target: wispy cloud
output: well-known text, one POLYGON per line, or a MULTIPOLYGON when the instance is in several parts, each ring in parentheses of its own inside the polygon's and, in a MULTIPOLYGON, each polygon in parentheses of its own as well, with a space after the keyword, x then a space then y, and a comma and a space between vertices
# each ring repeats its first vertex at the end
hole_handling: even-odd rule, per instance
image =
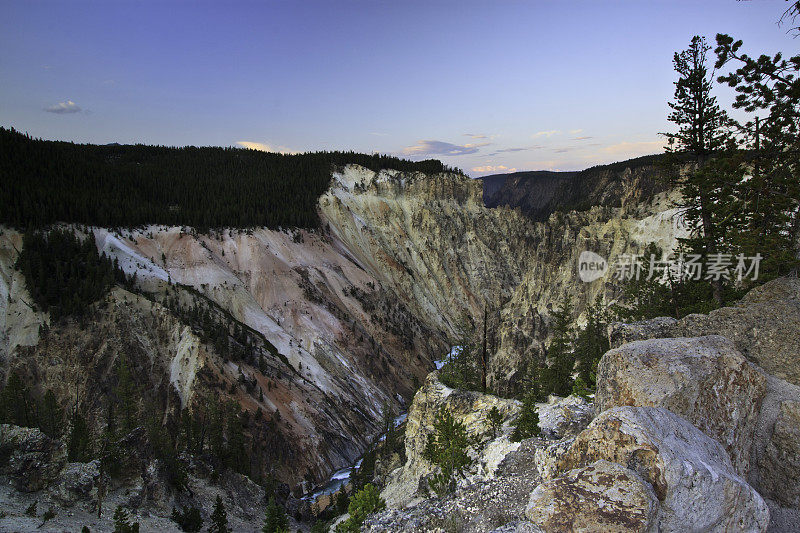
POLYGON ((633 157, 663 152, 663 147, 664 143, 661 141, 650 141, 630 142, 624 141, 620 143, 602 148, 604 152, 617 156, 633 157))
POLYGON ((486 135, 482 134, 465 133, 464 136, 474 139, 485 139, 489 138, 486 135))
POLYGON ((285 154, 294 154, 298 152, 283 146, 273 146, 266 143, 246 141, 237 141, 236 144, 237 145, 244 148, 261 151, 285 154))
POLYGON ((480 143, 469 143, 461 145, 435 140, 419 140, 416 145, 404 148, 402 154, 408 156, 431 156, 435 155, 454 156, 473 154, 478 152, 480 148, 492 144, 488 142, 480 143))
POLYGON ((575 130, 571 130, 568 132, 572 135, 576 135, 584 131, 582 130, 584 129, 573 129, 575 130))
POLYGON ((537 145, 525 147, 515 147, 499 149, 495 150, 489 155, 493 156, 498 155, 502 153, 510 153, 537 150, 544 148, 543 146, 537 145))
POLYGON ((71 100, 65 100, 67 101, 60 102, 51 106, 45 107, 44 111, 51 113, 58 114, 65 114, 80 113, 83 109, 80 107, 71 100))
POLYGON ((578 141, 589 140, 593 138, 593 136, 581 136, 579 137, 575 137, 570 140, 578 141))
POLYGON ((559 130, 549 130, 547 131, 540 131, 534 134, 533 137, 536 138, 540 137, 544 137, 548 138, 561 133, 561 131, 559 130))
POLYGON ((369 134, 374 136, 385 137, 390 135, 388 133, 378 132, 371 132, 369 134))
POLYGON ((471 170, 478 173, 511 173, 516 171, 516 168, 510 168, 506 166, 502 165, 492 166, 494 165, 487 165, 483 166, 473 167, 471 170))

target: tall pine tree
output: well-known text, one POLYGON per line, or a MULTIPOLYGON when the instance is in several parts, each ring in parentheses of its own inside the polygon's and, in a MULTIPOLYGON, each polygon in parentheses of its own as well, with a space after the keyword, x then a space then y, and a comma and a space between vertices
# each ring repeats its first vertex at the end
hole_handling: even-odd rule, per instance
MULTIPOLYGON (((684 242, 691 253, 700 254, 705 265, 709 256, 720 252, 720 243, 726 239, 725 230, 733 197, 733 182, 717 172, 705 167, 712 157, 731 147, 731 139, 727 131, 730 121, 726 113, 721 109, 712 93, 713 74, 708 71, 708 52, 712 49, 703 37, 694 36, 686 50, 674 54, 673 62, 678 79, 675 83, 674 101, 668 103, 672 110, 667 119, 678 127, 677 133, 664 133, 668 140, 667 151, 687 154, 693 159, 695 168, 681 179, 684 216, 692 232, 691 237, 684 242)), ((717 306, 722 306, 724 302, 722 279, 710 279, 712 297, 717 306)))
POLYGON ((541 383, 539 393, 541 398, 545 398, 549 394, 554 394, 560 396, 566 396, 570 394, 572 389, 572 373, 574 366, 574 353, 572 319, 573 307, 571 297, 567 296, 561 308, 552 312, 550 329, 551 333, 551 341, 546 354, 546 366, 541 369, 541 383))

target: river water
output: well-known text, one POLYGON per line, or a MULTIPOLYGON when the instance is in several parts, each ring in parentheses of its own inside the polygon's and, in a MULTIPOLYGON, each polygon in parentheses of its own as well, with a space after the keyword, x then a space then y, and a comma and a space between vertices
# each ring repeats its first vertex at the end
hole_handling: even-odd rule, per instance
MULTIPOLYGON (((315 501, 321 496, 327 494, 333 494, 349 483, 351 476, 361 465, 363 458, 360 458, 357 462, 350 466, 341 469, 333 473, 327 482, 314 488, 311 492, 302 497, 303 500, 308 500, 315 501)), ((401 425, 407 418, 407 413, 403 413, 394 419, 394 427, 401 425)), ((377 442, 383 441, 387 435, 383 434, 377 442)))

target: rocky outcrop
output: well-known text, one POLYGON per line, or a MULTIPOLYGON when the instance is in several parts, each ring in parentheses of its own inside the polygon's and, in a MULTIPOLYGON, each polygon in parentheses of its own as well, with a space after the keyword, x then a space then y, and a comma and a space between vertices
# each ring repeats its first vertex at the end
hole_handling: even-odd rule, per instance
POLYGON ((786 507, 800 509, 800 388, 772 376, 767 376, 767 393, 764 399, 756 428, 751 464, 748 480, 764 497, 769 498, 786 507))
POLYGON ((539 426, 542 436, 551 439, 558 439, 574 437, 582 431, 590 422, 594 414, 594 405, 578 395, 572 395, 566 398, 550 395, 546 403, 537 404, 537 411, 539 419, 539 426))
POLYGON ((14 268, 17 256, 22 247, 22 236, 19 232, 10 230, 0 226, 0 361, 6 360, 18 346, 34 346, 40 341, 40 326, 49 324, 49 316, 37 309, 25 285, 24 275, 14 268))
POLYGON ((742 356, 730 341, 720 336, 693 338, 657 339, 627 343, 606 353, 598 364, 595 402, 598 413, 617 406, 646 406, 663 407, 683 417, 725 447, 737 472, 744 476, 748 473, 755 428, 766 391, 766 378, 742 356))
POLYGON ((381 532, 459 531, 465 533, 484 533, 488 531, 514 531, 517 526, 529 528, 518 530, 542 532, 525 519, 525 509, 530 493, 541 481, 533 462, 534 450, 543 442, 539 439, 531 439, 522 442, 502 460, 493 477, 477 478, 467 483, 460 483, 455 493, 442 498, 434 497, 416 501, 403 508, 389 508, 368 518, 362 531, 381 532))
POLYGON ((615 463, 599 460, 585 467, 572 470, 556 478, 540 484, 531 494, 526 511, 526 518, 545 531, 570 531, 635 532, 640 533, 656 531, 658 502, 651 486, 633 471, 615 463))
MULTIPOLYGON (((780 406, 780 412, 775 424, 772 436, 765 450, 764 465, 774 476, 768 483, 776 490, 770 491, 776 499, 791 507, 800 508, 800 401, 783 401, 780 406)), ((761 484, 765 485, 763 479, 761 484)))
POLYGON ((67 454, 66 447, 61 441, 50 438, 38 429, 21 427, 5 424, 1 424, 0 429, 0 463, 0 475, 7 476, 13 484, 19 491, 30 492, 41 490, 57 479, 59 474, 66 464, 67 454))
POLYGON ((707 314, 691 314, 679 320, 665 318, 629 324, 615 324, 609 329, 613 347, 635 340, 659 337, 694 337, 708 335, 721 335, 731 340, 742 354, 772 375, 796 385, 800 385, 800 344, 796 343, 797 333, 800 328, 800 278, 780 278, 753 289, 741 300, 733 306, 720 308, 707 314))
POLYGON ((50 494, 61 506, 69 507, 80 501, 93 504, 97 497, 97 489, 100 476, 100 461, 96 460, 88 463, 68 463, 55 482, 49 489, 50 494))
POLYGON ((437 372, 432 372, 415 396, 408 413, 405 437, 406 464, 392 474, 382 496, 390 507, 403 507, 420 494, 421 481, 435 470, 434 466, 422 456, 429 437, 434 433, 434 421, 442 408, 465 426, 468 436, 477 444, 471 451, 476 460, 475 467, 481 466, 484 472, 492 472, 506 454, 517 447, 508 442, 507 435, 510 431, 509 421, 516 417, 521 407, 520 402, 475 392, 452 389, 439 382, 437 372), (494 440, 488 416, 490 411, 495 406, 501 414, 504 424, 500 438, 494 440))
POLYGON ((769 521, 769 511, 762 497, 736 473, 729 457, 722 445, 710 438, 681 417, 661 407, 616 407, 603 412, 578 436, 560 462, 561 471, 586 466, 601 459, 616 463, 635 471, 640 477, 652 486, 660 506, 658 527, 660 531, 766 531, 769 521))
POLYGON ((571 437, 558 440, 554 442, 548 442, 541 446, 536 447, 534 454, 534 463, 537 470, 544 479, 551 479, 557 476, 561 470, 562 460, 564 456, 570 449, 576 437, 571 437))

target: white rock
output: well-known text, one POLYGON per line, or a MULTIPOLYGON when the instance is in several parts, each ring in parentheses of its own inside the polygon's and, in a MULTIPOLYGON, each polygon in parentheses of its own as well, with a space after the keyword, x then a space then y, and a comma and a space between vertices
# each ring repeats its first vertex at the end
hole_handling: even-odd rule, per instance
POLYGON ((722 445, 710 438, 681 417, 663 408, 651 407, 616 407, 603 412, 576 439, 559 463, 562 471, 584 466, 601 459, 618 463, 635 471, 652 486, 660 504, 659 529, 664 532, 679 531, 766 531, 769 521, 769 511, 762 497, 743 479, 736 474, 729 457, 722 445))

